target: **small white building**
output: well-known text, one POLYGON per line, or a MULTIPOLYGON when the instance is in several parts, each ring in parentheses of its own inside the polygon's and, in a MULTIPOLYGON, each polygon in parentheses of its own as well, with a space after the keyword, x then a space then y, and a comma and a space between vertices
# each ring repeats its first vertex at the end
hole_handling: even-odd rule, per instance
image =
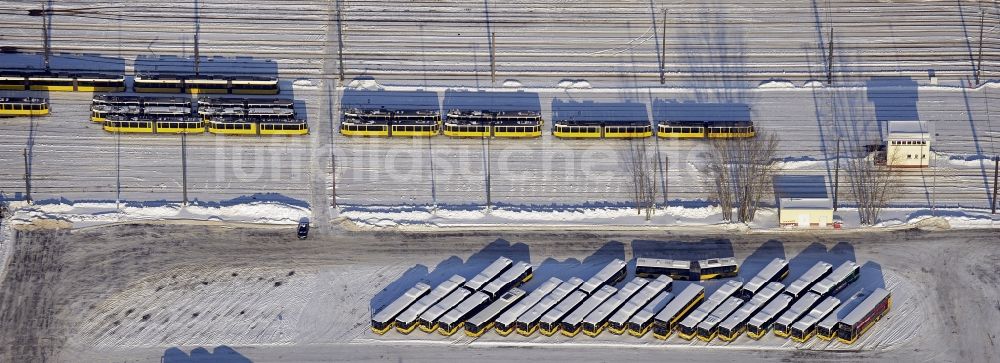
POLYGON ((916 168, 928 166, 930 157, 930 134, 927 123, 923 121, 889 121, 886 139, 886 165, 892 167, 911 167, 916 168))
POLYGON ((824 175, 781 175, 775 177, 774 182, 775 196, 777 200, 779 225, 783 227, 818 227, 822 228, 833 226, 835 222, 833 218, 833 202, 828 194, 824 175))

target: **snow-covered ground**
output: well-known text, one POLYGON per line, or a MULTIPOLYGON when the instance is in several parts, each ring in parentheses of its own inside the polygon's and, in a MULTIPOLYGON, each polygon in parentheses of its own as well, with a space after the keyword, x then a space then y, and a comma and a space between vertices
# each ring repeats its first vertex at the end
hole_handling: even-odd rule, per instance
MULTIPOLYGON (((135 72, 192 70, 194 34, 198 29, 203 72, 239 72, 281 76, 283 95, 300 100, 299 111, 310 121, 311 136, 295 138, 236 138, 201 135, 188 136, 188 199, 215 209, 262 202, 308 211, 321 223, 335 217, 327 208, 335 194, 339 206, 461 210, 479 210, 487 203, 486 170, 490 176, 489 198, 494 205, 519 210, 625 210, 631 194, 621 157, 627 142, 610 140, 557 140, 548 133, 534 140, 381 139, 344 137, 335 131, 341 107, 361 105, 396 107, 528 109, 540 111, 548 123, 577 111, 612 118, 658 119, 666 107, 695 103, 720 108, 746 105, 760 129, 780 132, 782 165, 790 172, 834 177, 836 141, 861 126, 877 139, 886 119, 919 119, 931 123, 935 167, 906 173, 893 207, 910 209, 987 208, 992 184, 989 159, 1000 152, 996 110, 988 101, 997 97, 996 83, 968 89, 978 37, 979 5, 947 2, 827 3, 803 1, 763 3, 685 1, 669 5, 665 34, 659 5, 642 1, 569 3, 508 0, 477 4, 450 1, 433 3, 288 1, 255 1, 255 12, 223 0, 198 1, 199 22, 192 21, 196 2, 131 2, 78 10, 68 3, 53 4, 52 35, 53 69, 135 72), (825 85, 826 50, 831 26, 835 28, 834 85, 825 85), (497 78, 490 81, 488 32, 496 32, 497 78), (665 37, 667 83, 659 84, 660 45, 665 37), (339 47, 343 47, 345 80, 339 80, 339 47)), ((23 152, 28 151, 35 201, 44 209, 120 202, 152 211, 129 210, 131 218, 166 216, 264 221, 252 211, 237 216, 225 211, 174 211, 182 200, 180 137, 165 135, 112 135, 86 120, 89 93, 30 93, 51 98, 52 116, 0 121, 0 190, 4 199, 23 200, 23 152)), ((701 168, 707 145, 701 141, 643 140, 666 162, 657 182, 668 189, 666 205, 699 211, 708 207, 701 168)), ((0 16, 7 46, 22 52, 36 52, 40 43, 39 19, 25 15, 31 4, 11 4, 12 11, 0 16)), ((980 75, 985 80, 996 79, 995 43, 999 33, 987 27, 980 75)), ((6 68, 42 67, 40 54, 0 54, 6 68)), ((996 7, 982 7, 987 24, 997 18, 996 7)))
MULTIPOLYGON (((509 348, 508 354, 536 349, 590 349, 600 356, 622 349, 640 349, 648 354, 690 355, 694 361, 712 361, 719 351, 735 356, 758 355, 765 357, 846 357, 869 361, 930 353, 937 360, 950 360, 962 351, 970 361, 983 361, 982 344, 996 327, 983 323, 998 313, 993 309, 979 310, 973 302, 994 300, 997 290, 980 286, 996 284, 979 264, 996 255, 985 251, 997 238, 970 231, 919 233, 846 234, 835 238, 802 238, 803 234, 733 236, 722 238, 688 236, 618 235, 603 237, 559 233, 512 236, 507 239, 480 238, 473 234, 409 236, 403 242, 358 234, 336 238, 336 250, 294 238, 265 231, 239 237, 240 242, 206 241, 216 237, 194 237, 206 226, 183 229, 117 226, 89 229, 86 236, 64 238, 104 239, 105 233, 132 235, 132 241, 115 241, 114 245, 148 245, 147 238, 155 245, 177 239, 200 246, 204 252, 171 258, 152 246, 144 257, 123 260, 122 271, 147 271, 137 276, 112 278, 115 289, 105 290, 85 284, 74 284, 75 294, 66 296, 73 313, 59 318, 71 322, 65 355, 143 358, 149 351, 225 346, 266 357, 291 347, 298 348, 278 359, 308 360, 303 352, 315 349, 330 352, 351 349, 362 352, 384 351, 394 357, 416 358, 410 350, 425 347, 448 348, 438 353, 459 356, 497 347, 509 348), (893 294, 893 310, 852 346, 817 339, 801 344, 770 335, 758 342, 743 336, 733 343, 688 341, 673 337, 665 341, 604 333, 598 337, 499 336, 491 332, 473 340, 463 334, 449 337, 417 331, 405 336, 395 331, 380 336, 369 332, 369 316, 420 280, 436 285, 454 274, 470 277, 501 255, 533 264, 536 276, 523 287, 530 291, 550 277, 590 276, 611 259, 644 256, 685 256, 693 258, 731 253, 742 264, 740 279, 747 280, 775 256, 789 260, 791 281, 820 260, 837 265, 849 259, 862 265, 861 278, 840 294, 842 298, 883 286, 893 294), (148 236, 133 236, 138 231, 149 231, 148 236)), ((88 249, 83 244, 66 251, 72 257, 88 249)), ((711 293, 722 281, 703 282, 711 293)), ((59 283, 98 278, 79 276, 59 283)), ((688 282, 676 282, 675 291, 688 282)))

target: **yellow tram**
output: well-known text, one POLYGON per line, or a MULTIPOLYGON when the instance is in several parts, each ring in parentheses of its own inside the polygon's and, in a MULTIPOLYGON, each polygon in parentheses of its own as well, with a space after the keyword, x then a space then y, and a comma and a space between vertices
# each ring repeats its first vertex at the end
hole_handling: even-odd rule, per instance
POLYGON ((443 127, 443 132, 445 136, 454 137, 490 137, 492 133, 492 129, 493 115, 487 111, 482 111, 478 110, 474 111, 452 110, 447 113, 447 117, 443 127))
POLYGON ((751 138, 756 136, 755 128, 752 121, 660 121, 657 126, 657 136, 661 138, 692 139, 717 138, 751 138))
POLYGON ((6 117, 29 116, 40 116, 49 114, 49 109, 48 100, 43 98, 0 98, 0 116, 6 117))
POLYGON ((244 118, 238 118, 234 119, 230 118, 224 118, 216 117, 205 122, 209 133, 222 135, 257 135, 257 123, 256 123, 244 118))
POLYGON ((429 137, 437 135, 441 128, 441 114, 435 110, 400 110, 390 111, 383 109, 362 109, 352 108, 344 111, 344 119, 340 123, 340 133, 347 136, 384 137, 392 136, 405 137, 429 137))
POLYGON ((94 122, 103 123, 109 114, 137 115, 141 114, 141 98, 133 96, 123 96, 95 95, 92 100, 90 121, 94 122))
POLYGON ((139 116, 113 115, 108 115, 103 123, 103 129, 108 132, 117 133, 154 133, 154 120, 139 116))
POLYGON ((229 92, 230 85, 229 80, 223 77, 215 76, 193 76, 183 78, 184 88, 188 93, 195 94, 225 94, 229 92))
POLYGON ((75 91, 74 81, 75 83, 75 78, 66 74, 39 74, 37 75, 32 75, 27 78, 29 87, 29 90, 44 91, 75 91))
POLYGON ((133 88, 136 93, 182 93, 184 87, 182 78, 176 76, 162 75, 136 75, 134 78, 133 88))
POLYGON ((232 94, 245 94, 268 95, 277 95, 280 91, 279 84, 277 78, 270 78, 246 76, 237 76, 230 79, 230 89, 232 94))
POLYGON ((470 137, 527 138, 540 137, 542 132, 542 126, 544 122, 539 113, 534 111, 501 111, 497 112, 477 110, 473 111, 453 110, 447 114, 447 119, 444 123, 443 130, 444 135, 452 137, 470 137))
POLYGON ((0 90, 15 90, 20 91, 27 90, 27 77, 20 73, 0 73, 0 90))
POLYGON ((505 138, 527 138, 540 137, 542 133, 542 127, 544 123, 540 113, 532 111, 502 111, 495 114, 493 128, 493 136, 505 138))
POLYGON ((84 74, 76 75, 76 91, 85 92, 122 92, 126 91, 125 75, 84 74))
POLYGON ((562 120, 554 123, 552 132, 554 136, 561 138, 577 139, 596 138, 624 139, 637 138, 644 138, 652 136, 652 128, 647 121, 640 120, 634 121, 586 121, 562 120))
POLYGON ((754 125, 751 121, 734 121, 730 122, 720 122, 708 123, 706 126, 706 134, 708 138, 751 138, 756 136, 754 125))
POLYGON ((260 135, 307 135, 309 131, 307 123, 303 120, 297 119, 273 119, 271 120, 263 120, 258 123, 259 126, 258 130, 260 135))

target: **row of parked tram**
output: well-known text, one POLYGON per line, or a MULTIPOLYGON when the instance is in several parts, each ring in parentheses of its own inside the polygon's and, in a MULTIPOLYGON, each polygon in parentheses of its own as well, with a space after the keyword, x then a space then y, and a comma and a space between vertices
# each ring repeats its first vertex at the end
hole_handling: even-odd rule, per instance
POLYGON ((304 135, 309 133, 307 122, 296 117, 293 100, 283 99, 255 99, 212 97, 200 98, 197 103, 197 112, 193 112, 193 104, 191 98, 177 97, 149 97, 110 95, 97 95, 92 100, 90 121, 102 124, 104 131, 119 133, 201 133, 205 132, 224 135, 304 135))
MULTIPOLYGON (((429 333, 436 331, 445 336, 453 335, 464 326, 466 336, 477 337, 492 329, 501 337, 514 333, 529 336, 537 332, 549 336, 559 333, 571 337, 581 333, 594 337, 605 331, 641 337, 652 331, 654 338, 666 339, 675 333, 683 339, 732 341, 745 334, 756 341, 769 331, 797 342, 804 342, 816 336, 826 340, 836 339, 851 345, 891 308, 891 295, 883 288, 856 293, 844 302, 837 298, 837 294, 860 277, 860 267, 852 261, 844 262, 835 269, 828 263, 821 261, 787 286, 782 281, 788 277, 788 262, 776 257, 746 283, 730 279, 710 295, 700 284, 691 283, 679 291, 674 291, 674 280, 665 262, 646 259, 636 265, 648 267, 626 283, 627 263, 617 259, 609 263, 588 280, 575 277, 563 280, 554 276, 529 293, 517 287, 532 277, 531 265, 501 257, 471 279, 456 275, 434 288, 422 281, 372 316, 371 327, 375 333, 384 334, 393 328, 406 335, 418 328, 429 333)), ((678 274, 678 278, 699 280, 689 274, 678 274)))
POLYGON ((540 113, 530 111, 505 111, 495 112, 478 110, 474 111, 454 110, 447 113, 445 121, 438 110, 407 110, 361 109, 354 108, 345 110, 340 128, 342 134, 350 136, 399 137, 429 137, 441 134, 452 137, 480 137, 522 138, 541 137, 543 122, 540 113))
MULTIPOLYGON (((277 78, 250 76, 208 76, 152 74, 139 74, 134 77, 132 86, 135 92, 146 93, 237 94, 249 94, 272 95, 280 92, 277 78)), ((23 91, 27 90, 42 91, 116 92, 127 92, 126 76, 122 75, 92 74, 36 73, 0 73, 0 90, 23 91)))
MULTIPOLYGON (((399 110, 350 108, 344 111, 340 131, 343 135, 370 137, 431 137, 441 134, 452 137, 465 137, 532 138, 541 136, 544 122, 539 112, 528 111, 451 110, 443 118, 438 110, 399 110)), ((654 133, 653 126, 646 120, 626 121, 588 121, 556 120, 550 129, 555 137, 571 139, 591 139, 600 138, 623 139, 652 137, 654 133)), ((710 122, 675 122, 659 121, 656 126, 656 136, 663 138, 690 139, 695 138, 753 138, 756 134, 752 121, 710 122)))
POLYGON ((0 100, 0 117, 22 117, 43 116, 49 114, 49 107, 48 100, 44 98, 20 97, 2 97, 0 100))

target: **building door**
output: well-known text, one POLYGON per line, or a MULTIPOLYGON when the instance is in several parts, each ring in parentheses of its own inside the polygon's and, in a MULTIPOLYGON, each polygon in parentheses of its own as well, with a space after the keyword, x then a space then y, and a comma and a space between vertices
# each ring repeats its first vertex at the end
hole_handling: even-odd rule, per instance
POLYGON ((798 217, 798 226, 803 228, 811 226, 810 225, 810 219, 809 214, 800 214, 798 217))

